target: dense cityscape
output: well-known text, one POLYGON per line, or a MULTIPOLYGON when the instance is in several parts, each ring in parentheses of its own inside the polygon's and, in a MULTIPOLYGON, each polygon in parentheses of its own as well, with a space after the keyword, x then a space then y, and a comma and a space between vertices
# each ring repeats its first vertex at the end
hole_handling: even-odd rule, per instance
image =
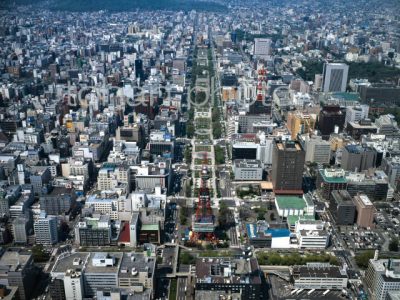
POLYGON ((394 0, 276 1, 175 0, 161 1, 4 0, 0 5, 0 299, 110 300, 169 299, 173 300, 342 299, 400 300, 400 3, 394 0))

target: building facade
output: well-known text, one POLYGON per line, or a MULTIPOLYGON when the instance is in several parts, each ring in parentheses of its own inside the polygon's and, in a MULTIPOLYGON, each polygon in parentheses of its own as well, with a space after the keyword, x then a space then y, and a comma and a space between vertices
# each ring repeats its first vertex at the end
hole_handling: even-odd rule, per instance
POLYGON ((55 216, 49 216, 44 212, 42 212, 38 219, 34 224, 34 229, 35 233, 36 241, 37 244, 48 245, 52 245, 58 242, 58 234, 57 217, 55 216))
POLYGON ((348 65, 341 63, 325 63, 323 70, 323 92, 344 92, 346 91, 348 75, 349 67, 348 65))
POLYGON ((235 180, 244 181, 248 180, 249 181, 258 181, 262 180, 263 173, 263 169, 261 164, 259 160, 249 160, 243 159, 245 160, 236 160, 235 159, 233 168, 234 176, 235 180))
POLYGON ((276 140, 273 149, 272 168, 271 177, 275 192, 279 194, 279 191, 292 191, 297 192, 302 191, 302 186, 303 172, 305 160, 305 152, 299 142, 295 141, 285 141, 276 140))

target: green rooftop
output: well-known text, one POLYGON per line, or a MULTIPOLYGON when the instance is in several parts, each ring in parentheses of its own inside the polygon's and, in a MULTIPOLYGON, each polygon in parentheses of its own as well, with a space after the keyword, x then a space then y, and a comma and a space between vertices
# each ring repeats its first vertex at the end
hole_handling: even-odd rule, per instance
POLYGON ((306 204, 303 198, 302 197, 294 196, 276 196, 276 202, 277 202, 280 209, 304 209, 306 206, 306 204))
POLYGON ((359 101, 360 99, 360 94, 356 92, 349 93, 345 92, 332 92, 331 94, 333 98, 336 98, 348 101, 359 101))
POLYGON ((145 224, 141 226, 141 230, 148 231, 158 231, 159 229, 159 225, 157 224, 145 224))
POLYGON ((304 220, 315 220, 315 216, 313 215, 305 215, 301 216, 291 215, 287 217, 287 222, 289 226, 295 226, 295 224, 299 219, 304 220))
POLYGON ((324 181, 324 182, 331 183, 347 183, 347 181, 345 177, 339 177, 337 176, 333 177, 329 177, 325 176, 325 174, 324 169, 320 169, 319 172, 322 177, 324 181))

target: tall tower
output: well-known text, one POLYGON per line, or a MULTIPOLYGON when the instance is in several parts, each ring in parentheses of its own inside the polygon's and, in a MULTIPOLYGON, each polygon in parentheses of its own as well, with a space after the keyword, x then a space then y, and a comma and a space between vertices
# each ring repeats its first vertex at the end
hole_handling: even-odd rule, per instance
POLYGON ((196 242, 200 240, 214 241, 215 239, 214 231, 215 227, 215 219, 212 210, 211 205, 211 201, 210 192, 208 186, 208 181, 210 177, 209 171, 207 165, 207 154, 204 154, 204 161, 201 173, 201 186, 199 192, 197 206, 195 214, 192 220, 192 230, 191 241, 196 242))
POLYGON ((266 115, 271 115, 272 106, 272 102, 267 97, 267 70, 265 69, 263 64, 259 64, 257 70, 257 78, 256 99, 250 104, 249 109, 249 115, 259 115, 261 114, 266 115))
POLYGON ((260 64, 258 67, 257 74, 258 72, 257 83, 257 101, 263 101, 265 97, 266 93, 266 91, 267 79, 266 81, 267 70, 265 69, 263 64, 260 64))

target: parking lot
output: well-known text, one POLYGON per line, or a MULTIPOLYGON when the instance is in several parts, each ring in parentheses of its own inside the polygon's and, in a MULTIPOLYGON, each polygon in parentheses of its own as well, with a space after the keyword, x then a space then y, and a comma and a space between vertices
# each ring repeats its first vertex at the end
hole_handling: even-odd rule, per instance
POLYGON ((394 203, 391 203, 390 205, 389 203, 387 207, 379 207, 377 208, 377 212, 375 216, 375 221, 377 224, 382 230, 391 232, 395 234, 400 234, 400 220, 399 215, 400 211, 398 202, 394 203))
POLYGON ((375 231, 365 230, 356 227, 353 228, 345 231, 341 230, 341 235, 344 242, 349 249, 355 250, 372 249, 376 249, 380 250, 385 239, 381 235, 381 234, 375 231))

